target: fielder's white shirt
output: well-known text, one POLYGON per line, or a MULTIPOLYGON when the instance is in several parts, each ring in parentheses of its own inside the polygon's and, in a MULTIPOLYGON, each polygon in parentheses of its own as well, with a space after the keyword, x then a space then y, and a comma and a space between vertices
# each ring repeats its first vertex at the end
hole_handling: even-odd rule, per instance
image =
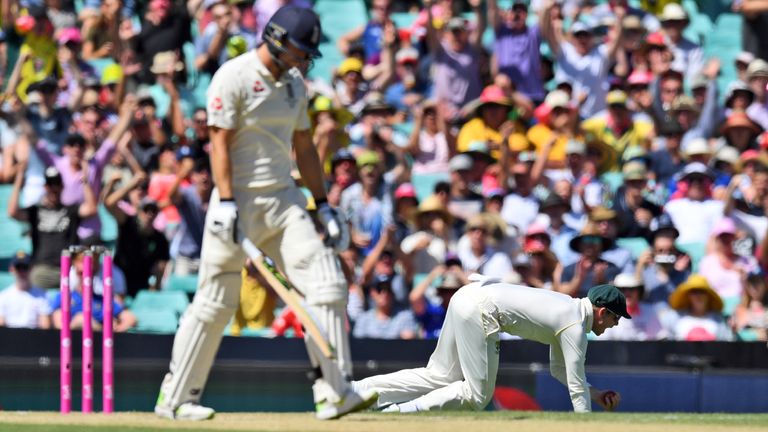
POLYGON ((588 298, 578 299, 552 291, 502 283, 494 283, 483 285, 476 283, 461 288, 472 293, 483 314, 483 323, 488 335, 498 332, 508 333, 526 339, 550 345, 550 373, 568 389, 575 412, 591 412, 590 386, 586 379, 584 365, 588 342, 587 335, 591 330, 593 322, 592 305, 588 298))
POLYGON ((308 130, 310 126, 307 110, 307 98, 305 85, 301 73, 294 68, 284 73, 277 82, 259 58, 255 49, 222 64, 213 77, 207 95, 208 125, 236 131, 230 149, 233 188, 247 188, 263 190, 276 190, 294 184, 291 174, 293 134, 295 130, 308 130))

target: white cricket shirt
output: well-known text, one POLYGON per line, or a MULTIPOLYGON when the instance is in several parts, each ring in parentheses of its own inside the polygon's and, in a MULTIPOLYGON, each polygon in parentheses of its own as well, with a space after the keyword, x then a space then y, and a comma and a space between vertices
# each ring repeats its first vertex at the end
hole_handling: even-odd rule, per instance
POLYGON ((233 188, 250 188, 262 191, 280 189, 294 184, 290 174, 292 167, 292 138, 295 130, 308 130, 310 126, 307 110, 307 98, 305 85, 300 72, 294 68, 284 73, 280 80, 276 81, 259 58, 256 50, 252 50, 223 64, 213 76, 207 95, 208 125, 236 131, 230 149, 233 188))
POLYGON ((591 331, 593 320, 592 305, 588 298, 576 299, 558 292, 503 283, 493 283, 487 284, 473 283, 461 289, 454 297, 467 295, 473 297, 483 314, 483 321, 487 335, 499 331, 542 343, 550 346, 550 371, 553 377, 567 387, 575 412, 591 412, 590 386, 586 379, 584 365, 587 349, 587 334, 591 331))

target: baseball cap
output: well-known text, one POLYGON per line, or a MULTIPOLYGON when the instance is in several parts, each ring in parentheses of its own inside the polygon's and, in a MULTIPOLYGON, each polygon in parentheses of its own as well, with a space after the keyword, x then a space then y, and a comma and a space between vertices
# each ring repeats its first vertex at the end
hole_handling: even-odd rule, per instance
POLYGON ((467 26, 467 21, 465 18, 461 17, 454 17, 449 20, 447 24, 447 30, 461 29, 465 29, 467 26))
POLYGON ((614 279, 613 283, 618 289, 625 288, 635 288, 643 286, 643 282, 633 273, 620 273, 614 279))
POLYGON ((569 140, 566 144, 565 151, 566 155, 577 154, 581 155, 585 155, 587 151, 586 145, 583 141, 575 140, 569 140))
POLYGON ((647 169, 645 164, 641 162, 637 161, 627 162, 623 167, 622 170, 623 177, 625 181, 630 180, 647 180, 647 169))
POLYGON ((350 72, 362 73, 363 65, 362 61, 359 59, 354 57, 350 57, 343 60, 339 66, 337 70, 338 75, 343 76, 350 72))
POLYGON ((683 169, 680 174, 680 179, 684 179, 690 176, 697 175, 701 175, 713 178, 712 174, 707 167, 707 166, 700 162, 691 162, 686 165, 683 169))
POLYGON ((357 156, 356 160, 357 166, 361 168, 365 166, 371 165, 375 166, 379 164, 380 160, 378 153, 374 151, 369 150, 363 152, 357 156))
POLYGON ((78 28, 74 27, 69 27, 61 30, 60 31, 56 41, 61 45, 64 45, 68 43, 74 43, 78 44, 82 42, 81 32, 78 28))
POLYGON ((603 284, 592 287, 589 291, 587 297, 594 306, 606 308, 617 315, 631 320, 631 317, 627 311, 626 306, 626 300, 624 295, 616 286, 609 284, 603 284))
POLYGON ((570 107, 570 98, 566 92, 562 90, 554 90, 548 93, 544 101, 544 105, 552 109, 560 107, 561 108, 566 108, 570 107))
POLYGON ((403 183, 397 187, 394 193, 394 198, 397 200, 404 198, 411 198, 416 199, 416 191, 414 187, 411 183, 403 183))
POLYGON ((736 235, 737 230, 736 224, 733 219, 729 217, 722 217, 715 225, 711 233, 713 237, 718 237, 724 234, 736 235))
POLYGON ((750 52, 746 51, 741 51, 735 58, 735 62, 742 63, 748 65, 755 59, 755 55, 750 52))
POLYGON ((606 102, 609 106, 612 105, 622 105, 622 106, 626 105, 627 100, 627 96, 625 92, 620 90, 615 90, 608 93, 606 97, 606 102))
POLYGON ((688 16, 682 6, 676 3, 669 3, 664 6, 662 13, 659 17, 659 21, 663 22, 666 21, 679 21, 688 20, 688 16))
POLYGON ((398 64, 401 64, 410 62, 414 63, 418 61, 419 53, 415 48, 410 47, 406 47, 399 50, 396 55, 395 59, 398 64))
POLYGON ((591 33, 591 29, 586 23, 579 21, 577 21, 571 25, 570 32, 575 35, 581 33, 591 33))
POLYGON ((58 170, 55 167, 51 166, 47 168, 44 173, 45 184, 50 186, 55 185, 59 185, 59 186, 63 185, 62 178, 58 170))
POLYGON ((392 276, 383 274, 377 274, 373 279, 370 285, 370 287, 374 289, 379 292, 386 289, 391 291, 391 285, 393 278, 392 276))
POLYGON ((472 169, 473 161, 470 155, 464 154, 459 154, 450 159, 449 166, 451 171, 457 171, 468 170, 472 169))
POLYGON ((123 71, 121 66, 117 64, 110 64, 103 69, 101 76, 101 84, 106 85, 118 83, 123 77, 123 71))
POLYGON ((457 290, 462 287, 461 281, 455 274, 451 272, 447 272, 442 278, 442 282, 438 285, 438 289, 453 290, 457 290))
POLYGON ((355 157, 349 150, 345 148, 341 148, 336 152, 332 158, 331 163, 333 167, 340 162, 345 161, 356 161, 355 157))
POLYGON ((145 196, 140 202, 139 208, 146 211, 152 208, 156 211, 158 211, 159 207, 156 201, 150 197, 149 196, 145 196))
POLYGON ((24 251, 19 250, 14 256, 11 260, 10 265, 15 268, 22 267, 30 267, 32 262, 31 256, 24 251))
POLYGON ((683 153, 688 157, 696 155, 708 155, 712 153, 706 139, 702 138, 695 138, 690 141, 684 148, 683 153))
POLYGON ((649 71, 642 72, 638 70, 631 73, 627 79, 627 83, 630 85, 646 85, 650 84, 653 80, 653 73, 649 71))

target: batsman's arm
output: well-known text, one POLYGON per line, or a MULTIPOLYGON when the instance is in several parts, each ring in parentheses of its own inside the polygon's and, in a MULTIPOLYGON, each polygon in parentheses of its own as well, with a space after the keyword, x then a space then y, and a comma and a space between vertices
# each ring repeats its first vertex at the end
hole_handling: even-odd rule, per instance
POLYGON ((234 130, 221 128, 214 126, 210 127, 211 149, 210 156, 212 173, 214 178, 214 182, 219 192, 220 200, 233 199, 232 184, 232 168, 229 147, 235 132, 234 130))
POLYGON ((326 192, 323 179, 323 171, 317 151, 315 147, 309 130, 296 130, 293 135, 293 144, 296 157, 296 162, 304 184, 311 192, 315 202, 326 201, 326 192))

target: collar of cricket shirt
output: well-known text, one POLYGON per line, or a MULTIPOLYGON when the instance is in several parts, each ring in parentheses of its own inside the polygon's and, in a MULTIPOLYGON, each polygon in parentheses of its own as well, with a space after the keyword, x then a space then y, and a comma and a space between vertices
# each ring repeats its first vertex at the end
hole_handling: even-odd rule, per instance
POLYGON ((593 311, 593 306, 589 298, 580 298, 580 303, 584 316, 584 327, 585 333, 590 333, 592 330, 594 316, 593 311))

